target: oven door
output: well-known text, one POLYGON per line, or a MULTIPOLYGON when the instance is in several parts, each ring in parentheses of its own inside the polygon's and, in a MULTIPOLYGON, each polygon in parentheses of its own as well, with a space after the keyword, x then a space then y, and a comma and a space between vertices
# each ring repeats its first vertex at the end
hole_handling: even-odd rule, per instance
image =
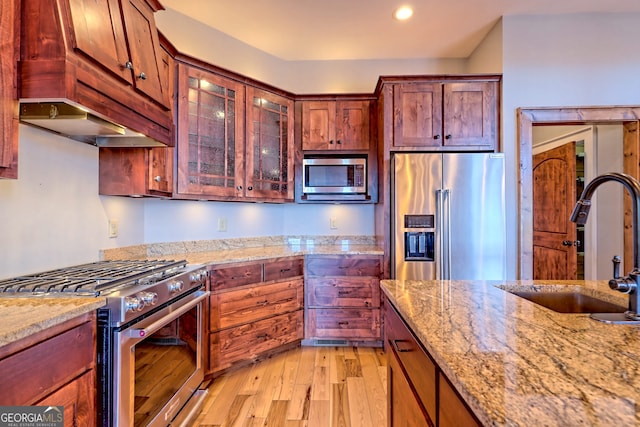
POLYGON ((114 426, 167 426, 176 416, 194 394, 203 381, 204 373, 202 364, 203 310, 204 302, 209 293, 202 290, 198 290, 125 328, 114 332, 114 364, 113 375, 114 385, 113 410, 114 426))

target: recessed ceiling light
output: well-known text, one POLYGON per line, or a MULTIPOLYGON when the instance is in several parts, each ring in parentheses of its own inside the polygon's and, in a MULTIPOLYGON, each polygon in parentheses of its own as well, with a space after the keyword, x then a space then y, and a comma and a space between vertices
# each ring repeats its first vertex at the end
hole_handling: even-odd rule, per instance
POLYGON ((395 10, 393 15, 395 19, 400 20, 400 21, 409 19, 413 14, 413 9, 409 6, 401 6, 395 10))

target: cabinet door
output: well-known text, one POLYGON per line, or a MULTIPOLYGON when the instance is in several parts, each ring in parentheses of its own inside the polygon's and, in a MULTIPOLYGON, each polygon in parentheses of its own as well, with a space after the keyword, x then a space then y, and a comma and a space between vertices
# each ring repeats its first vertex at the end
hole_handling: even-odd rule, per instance
POLYGON ((246 110, 247 129, 246 136, 246 167, 245 196, 251 198, 264 199, 276 201, 293 201, 294 178, 293 169, 293 136, 294 124, 292 119, 293 107, 293 100, 268 92, 254 88, 247 87, 246 110))
POLYGON ((0 51, 0 100, 0 131, 3 137, 0 141, 0 178, 17 178, 18 132, 18 108, 17 85, 17 74, 18 54, 20 41, 18 0, 3 0, 0 4, 0 37, 4 46, 0 51))
POLYGON ((393 146, 398 147, 436 147, 441 146, 442 136, 442 83, 405 83, 394 86, 394 131, 393 146))
POLYGON ((174 148, 167 148, 160 147, 156 148, 148 148, 148 176, 147 178, 149 193, 158 192, 169 195, 173 192, 173 170, 174 148))
POLYGON ((177 192, 181 194, 204 196, 219 196, 225 198, 237 198, 241 194, 244 152, 243 140, 244 112, 244 86, 236 82, 184 64, 179 64, 178 111, 178 167, 177 192))
POLYGON ((370 129, 370 101, 338 101, 336 107, 336 149, 343 150, 365 150, 369 149, 370 129))
POLYGON ((162 75, 163 69, 160 65, 160 60, 162 56, 157 30, 152 10, 144 0, 122 0, 122 10, 125 24, 125 28, 134 78, 134 87, 163 106, 168 107, 170 97, 162 75))
POLYGON ((444 135, 443 146, 477 146, 496 147, 497 117, 496 82, 462 82, 460 83, 448 83, 444 85, 443 114, 443 131, 444 135))
POLYGON ((402 370, 394 352, 392 351, 387 353, 388 367, 388 412, 389 420, 388 425, 391 427, 425 427, 434 425, 430 418, 425 414, 423 409, 420 404, 402 370))
POLYGON ((302 150, 324 150, 335 148, 336 103, 333 101, 302 101, 302 150))
POLYGON ((69 5, 72 22, 74 48, 83 53, 114 75, 131 84, 133 83, 131 71, 126 67, 130 60, 127 48, 120 7, 118 0, 108 0, 99 2, 92 0, 69 0, 69 5))
POLYGON ((439 377, 439 393, 438 422, 440 427, 450 427, 467 426, 472 427, 481 425, 467 407, 464 402, 460 399, 447 379, 441 374, 439 377))
POLYGON ((35 404, 39 406, 64 406, 64 423, 65 427, 90 427, 96 425, 96 416, 97 410, 94 397, 96 384, 94 371, 89 371, 61 388, 44 399, 35 404))

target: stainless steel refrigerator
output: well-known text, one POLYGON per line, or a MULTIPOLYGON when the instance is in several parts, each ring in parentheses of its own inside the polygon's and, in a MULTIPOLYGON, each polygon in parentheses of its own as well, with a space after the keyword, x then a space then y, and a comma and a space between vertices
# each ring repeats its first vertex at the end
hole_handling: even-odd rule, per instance
POLYGON ((393 157, 392 194, 392 277, 401 280, 462 279, 490 280, 506 278, 506 248, 504 155, 500 153, 396 153, 393 157))

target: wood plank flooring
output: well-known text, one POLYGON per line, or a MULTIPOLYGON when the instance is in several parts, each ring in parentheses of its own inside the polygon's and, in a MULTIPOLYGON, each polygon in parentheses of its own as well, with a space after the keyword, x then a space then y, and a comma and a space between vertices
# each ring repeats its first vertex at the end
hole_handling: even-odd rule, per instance
POLYGON ((309 347, 303 346, 280 354, 261 362, 233 371, 214 380, 211 385, 201 413, 192 427, 386 427, 387 413, 386 397, 387 383, 386 357, 381 348, 353 347, 309 347))

